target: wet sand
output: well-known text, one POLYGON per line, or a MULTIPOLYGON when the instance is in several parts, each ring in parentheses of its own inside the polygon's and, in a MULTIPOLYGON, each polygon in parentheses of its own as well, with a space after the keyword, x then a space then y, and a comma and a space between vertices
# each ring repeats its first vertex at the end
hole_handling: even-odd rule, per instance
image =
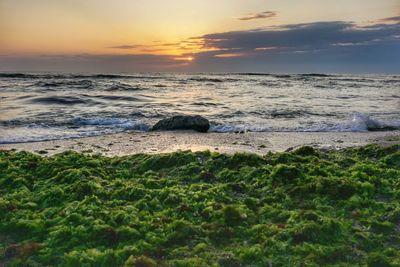
POLYGON ((147 153, 151 154, 172 152, 182 150, 188 150, 197 151, 208 150, 231 154, 237 152, 264 154, 270 151, 283 151, 305 145, 309 145, 317 148, 328 149, 340 149, 348 147, 362 146, 373 143, 388 145, 400 143, 400 131, 382 132, 340 133, 327 133, 315 132, 300 133, 296 132, 245 133, 241 134, 231 133, 208 133, 204 134, 190 131, 176 131, 172 132, 153 132, 145 133, 131 132, 93 137, 40 142, 9 144, 4 144, 0 145, 0 150, 9 150, 14 149, 20 151, 28 151, 46 155, 51 155, 63 152, 69 150, 92 153, 98 153, 109 156, 120 156, 141 153, 147 153))

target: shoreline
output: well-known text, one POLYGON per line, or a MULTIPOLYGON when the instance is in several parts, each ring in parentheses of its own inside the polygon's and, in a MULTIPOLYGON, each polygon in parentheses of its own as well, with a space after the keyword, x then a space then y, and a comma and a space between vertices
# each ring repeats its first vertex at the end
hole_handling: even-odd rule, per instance
POLYGON ((166 131, 164 132, 128 132, 90 137, 22 143, 0 144, 0 150, 12 150, 32 152, 51 156, 69 150, 99 154, 107 156, 122 156, 136 154, 148 154, 167 153, 186 150, 197 151, 209 150, 213 152, 232 154, 239 152, 263 155, 270 151, 275 152, 280 152, 307 145, 322 149, 339 149, 362 146, 373 144, 388 145, 400 143, 400 131, 374 132, 252 132, 239 134, 235 133, 201 133, 190 131, 166 131))

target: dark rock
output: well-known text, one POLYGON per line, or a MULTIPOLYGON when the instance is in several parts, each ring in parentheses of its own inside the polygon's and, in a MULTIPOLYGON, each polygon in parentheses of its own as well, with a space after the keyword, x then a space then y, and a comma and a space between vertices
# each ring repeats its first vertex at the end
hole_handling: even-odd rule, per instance
POLYGON ((200 132, 206 132, 209 130, 210 126, 209 121, 203 117, 198 115, 194 116, 190 116, 178 115, 180 116, 175 116, 171 118, 161 120, 154 125, 151 130, 153 131, 162 130, 194 130, 200 132))

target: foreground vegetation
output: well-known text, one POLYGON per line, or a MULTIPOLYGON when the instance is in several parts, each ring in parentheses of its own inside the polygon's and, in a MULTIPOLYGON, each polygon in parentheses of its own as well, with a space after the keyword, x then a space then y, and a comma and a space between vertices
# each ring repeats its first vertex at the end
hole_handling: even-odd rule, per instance
POLYGON ((110 158, 101 156, 68 152, 51 157, 44 157, 24 152, 0 151, 0 265, 15 266, 274 266, 400 266, 400 146, 385 148, 369 146, 337 152, 322 152, 306 147, 287 153, 269 154, 263 157, 241 154, 230 156, 207 152, 195 153, 187 152, 159 155, 138 155, 110 158))

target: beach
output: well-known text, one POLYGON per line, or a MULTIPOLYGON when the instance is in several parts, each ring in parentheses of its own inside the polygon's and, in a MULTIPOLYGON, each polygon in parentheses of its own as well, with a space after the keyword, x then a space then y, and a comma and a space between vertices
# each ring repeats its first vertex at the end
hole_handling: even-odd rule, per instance
POLYGON ((400 143, 400 131, 372 132, 298 132, 226 133, 200 133, 192 131, 164 131, 162 132, 128 132, 83 138, 68 139, 51 141, 4 144, 0 145, 0 150, 9 150, 14 149, 18 151, 27 151, 47 155, 52 155, 71 150, 81 152, 87 152, 109 156, 122 156, 143 153, 150 154, 165 153, 190 150, 195 151, 202 151, 206 150, 231 154, 238 152, 264 154, 270 151, 275 152, 281 152, 304 146, 310 146, 322 149, 330 149, 335 150, 345 148, 363 146, 370 144, 378 144, 386 146, 400 143))
POLYGON ((271 74, 100 74, 0 73, 0 262, 0 266, 205 266, 320 266, 331 265, 400 266, 399 241, 399 157, 400 131, 398 87, 400 79, 399 75, 271 74))

